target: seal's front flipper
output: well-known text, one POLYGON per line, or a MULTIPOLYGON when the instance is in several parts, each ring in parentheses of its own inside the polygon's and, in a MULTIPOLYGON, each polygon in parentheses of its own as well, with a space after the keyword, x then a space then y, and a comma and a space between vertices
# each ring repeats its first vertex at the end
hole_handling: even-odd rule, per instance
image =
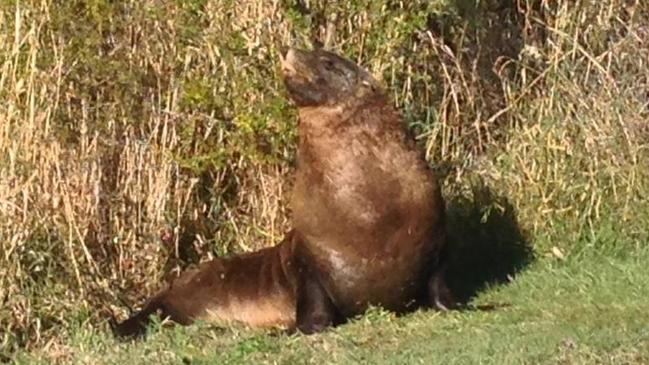
POLYGON ((453 296, 445 281, 445 276, 443 272, 437 272, 437 270, 429 280, 428 285, 428 301, 430 306, 439 310, 445 311, 450 310, 457 309, 458 305, 453 296))
POLYGON ((296 315, 296 325, 298 330, 306 334, 311 334, 321 332, 328 327, 338 324, 338 317, 337 310, 332 300, 327 293, 314 270, 312 265, 301 263, 298 272, 297 298, 296 315))
POLYGON ((439 258, 437 267, 434 270, 428 280, 427 287, 427 297, 429 306, 438 310, 446 311, 456 309, 458 308, 458 304, 446 283, 446 275, 448 260, 447 248, 444 248, 439 258))

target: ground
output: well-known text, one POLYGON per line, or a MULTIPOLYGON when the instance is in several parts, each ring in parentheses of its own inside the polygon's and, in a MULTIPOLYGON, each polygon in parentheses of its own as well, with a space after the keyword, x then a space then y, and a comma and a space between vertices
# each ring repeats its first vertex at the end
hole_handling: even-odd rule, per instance
POLYGON ((483 289, 470 303, 476 307, 495 305, 491 310, 463 310, 446 313, 421 311, 400 317, 376 308, 346 324, 317 335, 287 334, 248 330, 235 327, 222 329, 201 325, 187 327, 155 328, 146 340, 129 343, 115 341, 105 328, 96 328, 80 319, 67 329, 63 341, 34 353, 20 353, 17 358, 17 364, 49 363, 54 356, 63 363, 114 364, 150 363, 165 364, 297 364, 410 363, 433 364, 649 364, 649 324, 645 321, 649 306, 646 296, 649 291, 646 265, 649 255, 647 249, 611 249, 594 243, 584 250, 538 258, 505 283, 483 289))

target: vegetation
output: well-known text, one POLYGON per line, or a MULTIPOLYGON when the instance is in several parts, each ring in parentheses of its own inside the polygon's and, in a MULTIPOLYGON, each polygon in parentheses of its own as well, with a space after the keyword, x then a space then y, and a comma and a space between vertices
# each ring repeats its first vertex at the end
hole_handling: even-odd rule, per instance
POLYGON ((649 363, 649 329, 637 319, 647 312, 647 286, 642 274, 649 255, 649 3, 641 0, 570 1, 504 0, 390 1, 261 0, 121 1, 92 0, 0 0, 0 297, 0 361, 113 363, 138 358, 171 363, 218 360, 230 362, 348 362, 533 363, 649 363), (294 108, 287 102, 278 72, 278 46, 290 44, 311 48, 316 39, 366 66, 383 81, 445 183, 453 251, 452 284, 464 301, 508 304, 491 311, 467 311, 441 315, 424 311, 398 319, 378 309, 340 328, 319 336, 276 336, 239 329, 180 328, 155 334, 147 344, 117 344, 107 333, 105 319, 113 314, 123 317, 168 278, 193 262, 275 244, 287 229, 287 198, 296 140, 294 108))
POLYGON ((61 335, 62 341, 30 353, 20 353, 15 360, 17 364, 50 363, 53 359, 60 363, 117 364, 146 363, 169 364, 321 364, 325 363, 348 364, 535 364, 543 363, 564 364, 646 364, 649 360, 649 329, 643 320, 649 307, 645 298, 649 288, 644 269, 649 255, 646 251, 636 257, 613 257, 597 253, 565 260, 548 260, 535 263, 510 285, 493 290, 480 297, 476 304, 501 303, 502 307, 492 311, 467 311, 444 314, 417 312, 398 319, 388 312, 375 309, 345 325, 318 335, 308 336, 281 334, 273 337, 267 333, 236 328, 218 329, 203 325, 157 331, 144 342, 118 343, 106 332, 82 319, 70 320, 61 335))

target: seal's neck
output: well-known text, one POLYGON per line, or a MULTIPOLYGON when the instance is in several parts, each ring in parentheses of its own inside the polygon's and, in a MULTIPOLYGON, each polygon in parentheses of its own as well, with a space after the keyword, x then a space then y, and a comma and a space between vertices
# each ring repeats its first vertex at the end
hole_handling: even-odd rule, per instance
POLYGON ((299 133, 316 134, 328 134, 334 132, 340 128, 340 126, 347 124, 347 120, 349 119, 349 114, 342 106, 320 106, 316 107, 303 107, 299 109, 299 133))
POLYGON ((373 130, 384 130, 382 131, 404 128, 400 114, 399 114, 386 98, 377 98, 379 97, 352 105, 316 106, 303 107, 299 108, 299 133, 302 135, 327 135, 343 133, 346 128, 355 127, 365 129, 368 127, 373 130))

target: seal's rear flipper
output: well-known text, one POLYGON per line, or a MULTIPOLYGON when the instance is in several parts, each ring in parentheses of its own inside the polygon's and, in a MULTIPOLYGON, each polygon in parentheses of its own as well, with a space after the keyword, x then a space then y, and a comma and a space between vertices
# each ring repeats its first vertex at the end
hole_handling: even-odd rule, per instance
POLYGON ((128 338, 134 338, 143 336, 146 332, 146 327, 149 321, 148 317, 142 318, 139 314, 120 323, 115 323, 111 324, 112 330, 116 337, 127 339, 128 338))
POLYGON ((161 309, 158 298, 154 298, 140 311, 126 320, 118 324, 114 317, 109 319, 109 323, 115 336, 124 339, 141 337, 146 334, 147 327, 151 321, 150 316, 157 312, 161 309))

